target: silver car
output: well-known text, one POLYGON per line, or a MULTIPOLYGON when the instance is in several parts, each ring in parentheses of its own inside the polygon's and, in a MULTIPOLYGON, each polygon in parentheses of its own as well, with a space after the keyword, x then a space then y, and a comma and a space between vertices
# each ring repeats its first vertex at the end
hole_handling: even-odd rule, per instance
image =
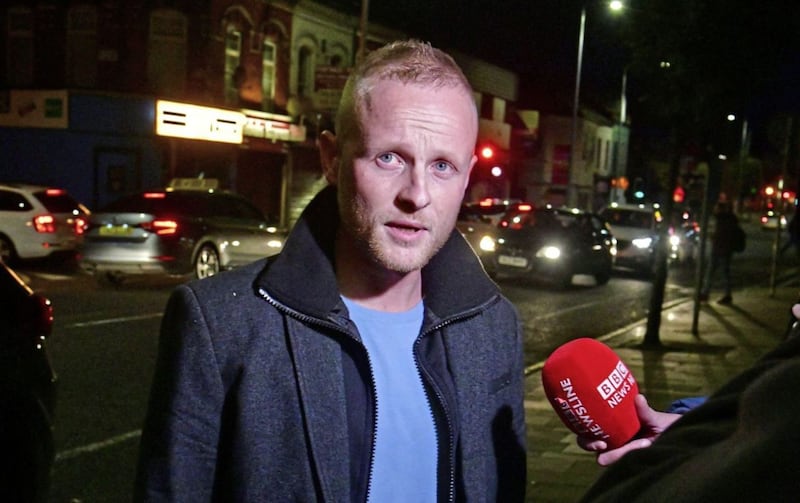
POLYGON ((90 211, 68 194, 64 189, 30 184, 8 183, 0 183, 0 260, 10 263, 18 259, 36 259, 49 257, 55 253, 72 257, 78 249, 90 211))
POLYGON ((121 198, 93 214, 85 234, 80 266, 103 282, 119 283, 127 275, 160 274, 178 275, 193 274, 197 279, 216 275, 220 270, 233 268, 279 252, 283 247, 285 233, 267 221, 261 212, 245 198, 232 193, 213 190, 169 190, 146 192, 121 198))

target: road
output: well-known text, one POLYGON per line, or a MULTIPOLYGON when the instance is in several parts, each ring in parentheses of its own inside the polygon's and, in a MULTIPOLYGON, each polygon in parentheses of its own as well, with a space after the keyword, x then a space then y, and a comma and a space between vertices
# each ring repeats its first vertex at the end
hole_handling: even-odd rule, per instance
MULTIPOLYGON (((78 272, 43 266, 20 268, 35 289, 46 294, 54 302, 56 319, 49 349, 59 380, 59 397, 56 424, 57 459, 54 469, 50 501, 59 503, 100 502, 121 502, 130 500, 139 434, 157 349, 157 334, 162 311, 170 291, 182 279, 152 279, 131 281, 120 288, 101 287, 90 278, 78 272)), ((518 308, 524 323, 526 364, 532 365, 542 361, 554 349, 564 342, 577 337, 599 337, 645 318, 648 310, 652 286, 647 280, 619 272, 606 286, 596 287, 579 277, 572 289, 553 290, 546 287, 502 281, 501 288, 518 308)), ((772 234, 748 227, 748 250, 735 259, 735 285, 764 283, 768 277, 772 234)), ((666 289, 665 304, 693 294, 694 268, 671 268, 666 289)), ((799 261, 792 256, 792 264, 796 266, 799 261)))

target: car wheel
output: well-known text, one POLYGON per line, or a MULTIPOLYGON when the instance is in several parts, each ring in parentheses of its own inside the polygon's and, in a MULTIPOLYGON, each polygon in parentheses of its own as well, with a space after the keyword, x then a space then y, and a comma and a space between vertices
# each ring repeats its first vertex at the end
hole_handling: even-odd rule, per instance
POLYGON ((610 279, 611 275, 611 269, 609 268, 595 274, 596 285, 604 285, 608 283, 610 279))
POLYGON ((16 251, 12 242, 5 236, 0 236, 0 261, 9 264, 13 263, 17 259, 16 251))
POLYGON ((201 279, 216 275, 219 271, 220 267, 218 254, 214 247, 210 245, 203 245, 197 253, 194 263, 195 278, 201 279))

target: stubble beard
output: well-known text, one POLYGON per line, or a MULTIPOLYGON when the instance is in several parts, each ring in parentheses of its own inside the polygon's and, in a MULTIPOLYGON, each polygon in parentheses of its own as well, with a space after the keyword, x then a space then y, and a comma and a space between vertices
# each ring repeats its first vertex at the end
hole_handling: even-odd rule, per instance
POLYGON ((404 275, 422 269, 439 250, 444 244, 446 237, 420 244, 408 245, 393 240, 386 234, 382 232, 384 225, 378 218, 370 217, 362 202, 356 195, 350 203, 349 209, 342 211, 341 216, 343 228, 347 230, 348 238, 353 239, 356 252, 362 255, 364 259, 378 267, 397 274, 404 275))

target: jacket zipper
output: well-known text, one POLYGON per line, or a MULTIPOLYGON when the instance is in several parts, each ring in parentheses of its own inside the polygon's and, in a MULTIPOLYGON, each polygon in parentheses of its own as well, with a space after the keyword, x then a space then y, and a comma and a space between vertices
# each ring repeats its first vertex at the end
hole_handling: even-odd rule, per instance
POLYGON ((263 288, 259 288, 258 292, 270 305, 283 312, 302 321, 314 324, 334 330, 356 341, 364 350, 370 374, 370 387, 372 394, 373 407, 372 414, 372 441, 370 444, 370 450, 368 462, 368 472, 367 485, 365 493, 365 501, 369 501, 373 471, 373 461, 375 454, 375 450, 377 431, 378 407, 377 392, 373 368, 369 355, 363 343, 337 324, 318 318, 312 317, 299 312, 281 303, 270 296, 263 288))
MULTIPOLYGON (((447 425, 448 437, 448 446, 447 450, 448 462, 448 501, 452 503, 455 501, 455 469, 453 427, 453 422, 441 392, 435 384, 432 376, 419 364, 418 353, 419 345, 422 339, 452 323, 470 317, 475 313, 483 311, 485 307, 496 301, 497 297, 493 296, 489 301, 467 312, 447 319, 435 324, 421 334, 414 343, 414 355, 415 363, 419 371, 423 373, 431 384, 431 388, 442 407, 447 425)), ((274 299, 263 288, 259 288, 258 292, 267 302, 276 308, 300 320, 312 323, 335 330, 355 340, 363 347, 363 343, 357 340, 348 332, 338 325, 319 318, 310 317, 283 304, 274 299)), ((377 393, 372 365, 368 354, 365 349, 371 380, 371 389, 373 396, 372 439, 370 451, 368 478, 366 492, 366 501, 368 501, 371 489, 372 475, 372 468, 374 456, 377 424, 377 393)), ((440 440, 437 432, 437 445, 440 440)))

